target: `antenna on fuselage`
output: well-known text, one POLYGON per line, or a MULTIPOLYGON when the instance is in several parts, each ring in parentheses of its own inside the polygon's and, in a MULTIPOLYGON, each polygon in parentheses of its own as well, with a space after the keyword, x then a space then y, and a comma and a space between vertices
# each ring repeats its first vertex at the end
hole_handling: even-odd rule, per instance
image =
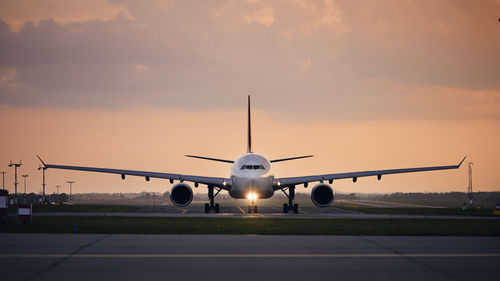
POLYGON ((253 152, 252 150, 251 133, 251 108, 250 95, 248 95, 248 132, 247 149, 247 153, 251 153, 253 152))

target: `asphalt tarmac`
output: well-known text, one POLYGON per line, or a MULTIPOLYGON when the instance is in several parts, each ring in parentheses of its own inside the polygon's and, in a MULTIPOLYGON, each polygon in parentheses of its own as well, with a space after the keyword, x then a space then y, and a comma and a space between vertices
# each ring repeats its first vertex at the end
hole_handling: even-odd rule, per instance
POLYGON ((500 220, 500 216, 495 216, 445 215, 428 215, 404 214, 400 215, 394 214, 367 214, 339 208, 333 206, 321 208, 313 205, 300 205, 299 213, 290 212, 286 214, 282 212, 282 207, 277 204, 271 204, 259 206, 258 213, 248 213, 248 207, 242 204, 227 203, 220 206, 220 213, 212 212, 205 214, 203 204, 195 203, 182 208, 170 205, 166 206, 146 207, 140 211, 124 212, 66 212, 34 213, 33 216, 109 216, 132 217, 207 217, 230 218, 257 218, 261 217, 272 218, 328 218, 351 219, 405 219, 409 218, 414 219, 426 219, 430 218, 443 219, 495 219, 500 220))
POLYGON ((259 236, 237 235, 114 235, 80 234, 0 234, 0 280, 69 280, 73 281, 84 280, 261 280, 463 280, 496 280, 500 274, 500 237, 433 237, 339 236, 259 236))

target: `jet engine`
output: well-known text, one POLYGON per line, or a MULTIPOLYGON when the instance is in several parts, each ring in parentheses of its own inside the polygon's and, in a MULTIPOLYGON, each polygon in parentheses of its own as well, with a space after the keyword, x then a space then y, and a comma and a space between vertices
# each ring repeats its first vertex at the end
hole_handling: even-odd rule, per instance
POLYGON ((322 183, 314 186, 311 192, 311 199, 316 206, 321 207, 327 207, 334 202, 334 192, 331 186, 327 184, 322 183))
POLYGON ((177 206, 180 207, 184 207, 190 204, 193 198, 193 193, 191 188, 188 184, 182 183, 178 183, 172 187, 170 194, 170 198, 173 203, 177 206))

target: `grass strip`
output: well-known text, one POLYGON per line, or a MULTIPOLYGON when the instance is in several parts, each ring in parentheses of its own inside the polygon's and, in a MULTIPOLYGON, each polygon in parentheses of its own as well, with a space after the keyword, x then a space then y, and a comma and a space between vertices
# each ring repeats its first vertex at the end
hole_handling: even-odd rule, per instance
POLYGON ((19 224, 15 222, 0 225, 0 232, 27 233, 73 233, 75 224, 79 233, 139 234, 249 234, 272 235, 451 235, 455 236, 494 235, 500 235, 500 220, 450 219, 304 219, 268 218, 205 218, 137 217, 72 217, 34 217, 32 224, 19 224))
POLYGON ((457 208, 419 208, 397 207, 399 208, 389 207, 385 208, 379 207, 368 207, 359 205, 340 203, 338 203, 333 206, 341 209, 356 211, 361 213, 374 214, 387 214, 416 215, 451 215, 474 216, 494 216, 493 209, 470 209, 464 210, 457 208))

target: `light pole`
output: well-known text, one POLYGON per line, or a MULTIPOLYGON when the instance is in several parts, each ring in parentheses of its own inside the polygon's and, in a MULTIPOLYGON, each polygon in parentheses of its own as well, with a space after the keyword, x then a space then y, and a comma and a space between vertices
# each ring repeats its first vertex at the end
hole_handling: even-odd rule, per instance
POLYGON ((69 200, 72 201, 72 184, 76 182, 74 181, 67 181, 67 182, 70 186, 70 191, 69 200))
POLYGON ((56 185, 56 194, 59 194, 59 189, 60 185, 56 185))
POLYGON ((472 178, 472 168, 473 164, 474 163, 470 162, 468 164, 468 175, 469 181, 468 190, 469 208, 473 203, 473 195, 472 178))
POLYGON ((2 174, 3 181, 1 182, 3 182, 2 189, 5 190, 5 176, 6 172, 4 171, 0 172, 1 174, 2 172, 2 174))
POLYGON ((39 166, 38 170, 42 170, 43 178, 42 186, 43 188, 42 199, 42 203, 45 204, 45 189, 46 185, 45 180, 45 172, 47 168, 45 167, 39 166))
POLYGON ((24 194, 26 197, 26 190, 27 192, 26 187, 26 178, 29 176, 27 174, 23 174, 22 176, 24 179, 24 194))
POLYGON ((17 168, 23 165, 21 160, 19 163, 12 163, 12 160, 11 160, 9 165, 7 166, 12 167, 14 167, 15 171, 15 182, 14 180, 15 189, 14 204, 18 205, 17 204, 17 187, 18 183, 17 178, 17 168))

